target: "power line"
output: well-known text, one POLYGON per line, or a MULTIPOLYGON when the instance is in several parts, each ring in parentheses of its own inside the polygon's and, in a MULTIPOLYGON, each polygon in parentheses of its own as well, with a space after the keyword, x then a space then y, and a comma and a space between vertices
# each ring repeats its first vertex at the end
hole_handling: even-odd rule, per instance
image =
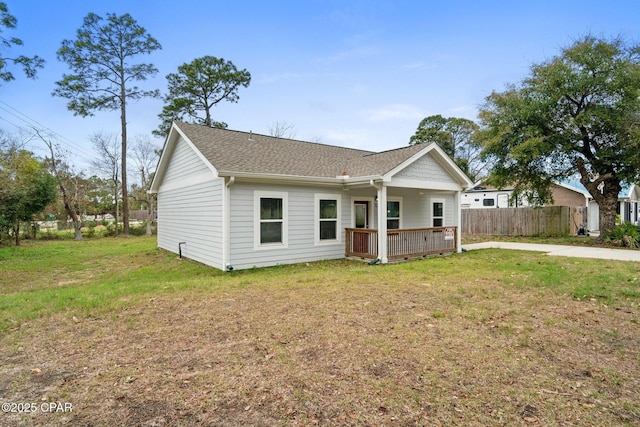
POLYGON ((27 129, 4 118, 0 117, 4 121, 14 126, 23 131, 28 132, 33 131, 33 127, 45 131, 50 135, 51 135, 60 141, 66 142, 67 148, 77 156, 89 164, 92 160, 90 159, 95 156, 95 154, 85 150, 82 146, 76 143, 25 114, 0 99, 0 109, 3 110, 12 116, 25 123, 32 129, 27 129), (3 105, 9 108, 2 107, 2 105, 3 105))
POLYGON ((2 109, 6 111, 13 116, 26 123, 31 127, 36 127, 42 130, 46 130, 50 135, 54 136, 58 139, 65 140, 68 144, 90 156, 92 155, 92 153, 86 152, 82 146, 77 144, 73 141, 46 126, 22 112, 6 103, 0 99, 0 104, 4 105, 10 109, 5 108, 0 105, 0 109, 2 109))

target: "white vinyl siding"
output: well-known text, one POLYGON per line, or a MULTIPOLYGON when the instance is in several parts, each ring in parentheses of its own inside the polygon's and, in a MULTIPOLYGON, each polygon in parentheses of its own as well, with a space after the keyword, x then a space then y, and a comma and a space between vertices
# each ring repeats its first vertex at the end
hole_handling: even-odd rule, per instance
POLYGON ((182 256, 218 268, 223 269, 222 250, 222 217, 224 180, 216 177, 208 167, 184 141, 179 141, 171 157, 171 162, 158 193, 158 247, 176 253, 182 250, 182 256))
POLYGON ((336 192, 334 196, 340 199, 341 212, 338 230, 340 241, 330 244, 315 245, 315 235, 314 202, 316 193, 322 193, 317 188, 305 186, 274 185, 240 182, 236 182, 230 189, 230 251, 229 262, 235 270, 242 269, 321 260, 344 258, 344 246, 341 242, 344 238, 345 221, 349 222, 349 203, 345 201, 343 192, 336 192), (256 222, 255 215, 256 193, 269 194, 287 194, 287 246, 266 246, 269 250, 256 249, 256 222))
MULTIPOLYGON (((432 192, 428 190, 409 189, 399 188, 389 188, 388 201, 401 200, 401 222, 400 227, 404 229, 432 227, 432 200, 439 200, 444 201, 444 226, 456 226, 455 215, 456 208, 453 194, 446 194, 442 192, 432 192)), ((377 229, 377 220, 374 226, 377 229)))
POLYGON ((429 182, 452 183, 456 183, 455 179, 447 171, 431 154, 427 154, 396 174, 393 178, 408 179, 429 182))

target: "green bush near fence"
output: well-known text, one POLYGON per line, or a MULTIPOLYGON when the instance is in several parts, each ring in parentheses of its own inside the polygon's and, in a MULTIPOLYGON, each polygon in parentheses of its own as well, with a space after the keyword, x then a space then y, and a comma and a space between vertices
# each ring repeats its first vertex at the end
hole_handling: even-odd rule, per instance
POLYGON ((626 247, 639 248, 640 246, 640 227, 628 222, 618 225, 606 234, 605 239, 606 243, 611 243, 615 245, 626 247))

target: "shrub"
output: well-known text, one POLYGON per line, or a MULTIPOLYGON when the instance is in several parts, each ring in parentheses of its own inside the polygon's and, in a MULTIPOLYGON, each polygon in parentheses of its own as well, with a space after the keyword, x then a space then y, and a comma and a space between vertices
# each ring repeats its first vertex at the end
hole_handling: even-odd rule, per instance
POLYGON ((37 237, 41 240, 69 240, 74 238, 74 234, 73 230, 54 230, 48 229, 45 231, 39 232, 37 237))
POLYGON ((118 225, 116 230, 116 225, 113 223, 108 223, 105 230, 104 235, 106 237, 112 237, 117 235, 118 234, 122 233, 122 226, 118 225))
POLYGON ((638 248, 640 247, 640 227, 628 222, 618 225, 605 235, 605 241, 620 246, 638 248))
MULTIPOLYGON (((129 235, 134 236, 146 236, 146 222, 143 222, 142 224, 130 226, 129 231, 129 235)), ((114 223, 109 223, 106 227, 104 233, 104 237, 109 237, 116 236, 116 229, 114 223)), ((123 226, 119 223, 117 230, 117 234, 122 234, 123 230, 123 226)), ((152 234, 155 234, 156 228, 155 226, 152 226, 152 234)))
POLYGON ((93 237, 95 237, 96 233, 96 229, 97 223, 94 221, 88 221, 87 223, 88 231, 86 232, 86 236, 90 238, 93 237))
POLYGON ((141 225, 134 226, 130 226, 129 233, 130 235, 135 236, 142 236, 146 235, 146 223, 142 223, 141 225))

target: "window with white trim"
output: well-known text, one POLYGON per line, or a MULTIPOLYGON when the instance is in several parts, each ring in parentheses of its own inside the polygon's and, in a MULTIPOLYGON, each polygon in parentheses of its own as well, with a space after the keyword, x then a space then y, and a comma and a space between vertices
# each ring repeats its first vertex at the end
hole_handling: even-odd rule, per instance
POLYGON ((432 227, 440 227, 444 226, 444 199, 433 199, 432 202, 432 227))
POLYGON ((400 229, 400 221, 401 213, 400 215, 401 207, 401 200, 387 200, 387 229, 400 229))
POLYGON ((341 207, 341 200, 338 195, 326 194, 315 194, 315 243, 335 243, 340 241, 341 207))
POLYGON ((254 236, 255 240, 254 245, 257 248, 267 248, 275 246, 287 246, 287 193, 271 192, 256 192, 254 193, 255 207, 255 229, 254 236))

